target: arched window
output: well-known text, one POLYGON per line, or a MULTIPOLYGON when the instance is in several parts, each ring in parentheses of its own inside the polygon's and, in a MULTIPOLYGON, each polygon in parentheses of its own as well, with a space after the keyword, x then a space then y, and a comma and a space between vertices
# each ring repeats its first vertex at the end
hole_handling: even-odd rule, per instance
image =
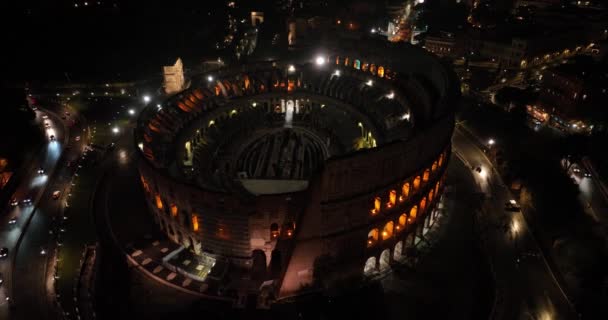
POLYGON ((412 207, 409 214, 409 221, 410 223, 414 221, 415 221, 417 215, 418 209, 418 208, 416 205, 412 207))
POLYGON ((371 257, 367 259, 367 260, 364 267, 364 275, 369 275, 375 271, 376 271, 376 259, 375 257, 371 257))
POLYGON ((388 69, 387 69, 384 71, 385 75, 384 77, 387 79, 394 79, 393 74, 393 72, 388 69))
POLYGON ((399 217, 398 222, 398 226, 396 227, 401 227, 398 229, 400 229, 404 228, 407 224, 407 215, 408 214, 404 213, 399 217))
POLYGON ((378 229, 374 228, 376 229, 373 229, 368 233, 367 244, 368 247, 372 246, 378 241, 379 233, 378 229))
POLYGON ((344 65, 347 66, 349 66, 349 59, 347 56, 344 61, 344 65))
POLYGON ((438 193, 440 187, 440 183, 438 182, 437 182, 435 188, 435 194, 439 194, 438 193))
POLYGON ((402 194, 403 200, 407 198, 409 196, 410 186, 409 182, 407 182, 403 184, 402 189, 402 194))
POLYGON ((384 271, 388 270, 390 267, 390 251, 389 249, 385 249, 381 254, 379 262, 381 272, 384 271))
POLYGON ((178 208, 177 208, 176 204, 171 204, 170 208, 170 212, 172 217, 177 217, 178 212, 178 208))
POLYGON ((339 65, 340 63, 340 56, 337 56, 335 62, 336 65, 339 65))
POLYGON ((279 227, 277 223, 272 223, 270 227, 270 235, 272 240, 277 239, 279 235, 279 227))
POLYGON ((368 65, 369 67, 368 63, 364 62, 362 65, 361 70, 363 71, 367 71, 368 69, 368 65))
POLYGON ((388 221, 390 222, 386 223, 383 229, 382 234, 382 240, 386 240, 392 237, 393 233, 394 224, 392 221, 388 221))
POLYGON ((379 197, 375 197, 374 202, 374 206, 372 210, 371 211, 372 215, 374 215, 380 212, 381 208, 381 198, 379 197))
POLYGON ((431 202, 433 199, 434 195, 434 191, 432 188, 429 192, 428 197, 429 202, 431 202))
POLYGON ((413 182, 413 187, 414 191, 417 191, 419 189, 420 185, 420 180, 421 180, 420 176, 416 176, 416 177, 413 182))
POLYGON ((439 158, 439 162, 438 163, 439 167, 441 167, 443 163, 444 158, 444 154, 442 153, 439 158))
POLYGON ((424 196, 420 202, 420 211, 423 212, 424 212, 426 205, 427 200, 424 196))
POLYGON ((356 59, 358 60, 355 60, 353 66, 354 68, 359 70, 361 65, 361 64, 360 60, 356 59))
POLYGON ((427 182, 429 180, 430 174, 430 170, 428 169, 426 169, 423 174, 423 182, 427 182))
POLYGON ((379 66, 381 67, 378 67, 377 74, 377 76, 382 78, 383 76, 384 78, 384 70, 383 66, 379 66))
POLYGON ((397 198, 397 194, 396 190, 391 190, 389 193, 389 201, 387 205, 388 208, 395 206, 397 198))
POLYGON ((199 219, 198 215, 193 213, 192 216, 192 230, 195 232, 199 231, 199 219))
POLYGON ((371 64, 370 67, 370 72, 375 75, 376 73, 376 68, 375 64, 371 64))
POLYGON ((156 193, 155 198, 156 205, 159 210, 162 209, 163 209, 163 203, 159 194, 157 194, 156 193))
POLYGON ((434 161, 436 162, 433 162, 431 170, 434 172, 437 168, 438 161, 434 161))

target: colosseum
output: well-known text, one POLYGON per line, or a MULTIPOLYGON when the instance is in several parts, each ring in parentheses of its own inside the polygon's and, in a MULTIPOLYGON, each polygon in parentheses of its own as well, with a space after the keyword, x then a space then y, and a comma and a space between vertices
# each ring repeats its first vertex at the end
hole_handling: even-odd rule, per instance
POLYGON ((458 82, 450 70, 423 49, 409 45, 366 40, 366 42, 335 41, 225 68, 191 77, 188 88, 150 103, 140 115, 135 133, 140 152, 139 170, 149 209, 155 221, 168 238, 208 261, 222 261, 254 286, 268 284, 274 298, 291 296, 315 282, 320 261, 329 261, 324 270, 324 277, 383 274, 400 261, 432 226, 437 216, 437 205, 441 197, 451 145, 455 108, 459 95, 458 82))

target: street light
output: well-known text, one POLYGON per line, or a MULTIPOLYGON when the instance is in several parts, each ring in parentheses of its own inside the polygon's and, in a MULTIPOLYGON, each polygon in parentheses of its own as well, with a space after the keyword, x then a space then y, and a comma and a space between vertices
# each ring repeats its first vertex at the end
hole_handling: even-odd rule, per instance
POLYGON ((213 76, 209 75, 207 78, 208 82, 212 82, 214 80, 213 76))
POLYGON ((119 129, 118 127, 114 127, 113 126, 112 131, 114 134, 118 134, 120 130, 119 129))
POLYGON ((321 66, 325 64, 326 60, 323 56, 317 56, 315 60, 316 65, 321 66))
POLYGON ((129 109, 128 112, 130 115, 134 115, 135 114, 135 110, 133 109, 129 109))
POLYGON ((146 95, 143 96, 143 100, 145 103, 149 103, 151 99, 150 96, 146 95))
POLYGON ((288 70, 288 72, 292 73, 295 72, 295 66, 293 65, 289 65, 288 70))
POLYGON ((495 140, 491 138, 488 140, 488 145, 491 146, 493 146, 495 144, 495 140))

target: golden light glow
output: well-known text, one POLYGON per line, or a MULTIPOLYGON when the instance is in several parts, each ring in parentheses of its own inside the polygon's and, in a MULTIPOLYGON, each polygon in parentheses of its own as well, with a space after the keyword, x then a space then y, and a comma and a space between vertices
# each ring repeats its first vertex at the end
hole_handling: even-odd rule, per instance
POLYGON ((423 181, 426 182, 429 180, 430 174, 430 170, 428 169, 426 169, 423 174, 423 181))
POLYGON ((389 204, 392 206, 396 204, 397 196, 397 194, 395 190, 391 190, 389 194, 389 204))
POLYGON ((399 218, 398 222, 398 226, 397 227, 401 226, 405 226, 407 223, 407 216, 404 212, 399 218))
POLYGON ((376 214, 380 212, 381 208, 381 199, 380 197, 376 197, 374 200, 374 208, 372 210, 372 214, 376 214))
POLYGON ((175 204, 171 204, 170 209, 171 215, 172 217, 176 217, 178 212, 178 209, 176 205, 175 204))
POLYGON ((157 208, 159 209, 163 209, 163 204, 161 198, 159 194, 156 194, 155 199, 157 208))
POLYGON ((420 210, 423 211, 424 211, 424 210, 426 206, 426 201, 427 201, 426 197, 422 199, 420 203, 420 210))
POLYGON ((409 218, 413 219, 412 220, 412 221, 416 219, 418 209, 417 206, 413 206, 410 211, 409 218))
POLYGON ((391 221, 390 221, 384 226, 382 234, 382 240, 386 240, 392 237, 393 233, 394 223, 391 221))
POLYGON ((403 184, 402 189, 402 196, 405 198, 407 198, 409 194, 410 186, 411 185, 407 182, 403 184))
POLYGON ((414 179, 413 186, 414 190, 418 190, 420 186, 420 180, 421 180, 420 176, 418 176, 414 179))
POLYGON ((197 215, 193 214, 192 217, 192 228, 194 232, 199 231, 199 219, 197 215))

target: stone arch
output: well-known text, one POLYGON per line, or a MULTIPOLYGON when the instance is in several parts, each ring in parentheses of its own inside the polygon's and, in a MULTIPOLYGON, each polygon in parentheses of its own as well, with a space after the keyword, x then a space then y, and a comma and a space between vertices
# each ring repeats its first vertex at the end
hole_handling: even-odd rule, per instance
POLYGON ((375 257, 369 257, 366 261, 365 265, 364 266, 364 275, 370 275, 377 271, 377 261, 375 257))
POLYGON ((385 225, 382 232, 382 240, 386 240, 391 238, 393 235, 394 225, 393 221, 390 221, 385 224, 385 225))
POLYGON ((379 261, 379 270, 382 272, 388 270, 390 267, 390 255, 391 257, 390 249, 386 249, 381 253, 379 261))
POLYGON ((393 259, 396 260, 400 259, 403 253, 403 241, 398 241, 395 245, 393 252, 393 259))

